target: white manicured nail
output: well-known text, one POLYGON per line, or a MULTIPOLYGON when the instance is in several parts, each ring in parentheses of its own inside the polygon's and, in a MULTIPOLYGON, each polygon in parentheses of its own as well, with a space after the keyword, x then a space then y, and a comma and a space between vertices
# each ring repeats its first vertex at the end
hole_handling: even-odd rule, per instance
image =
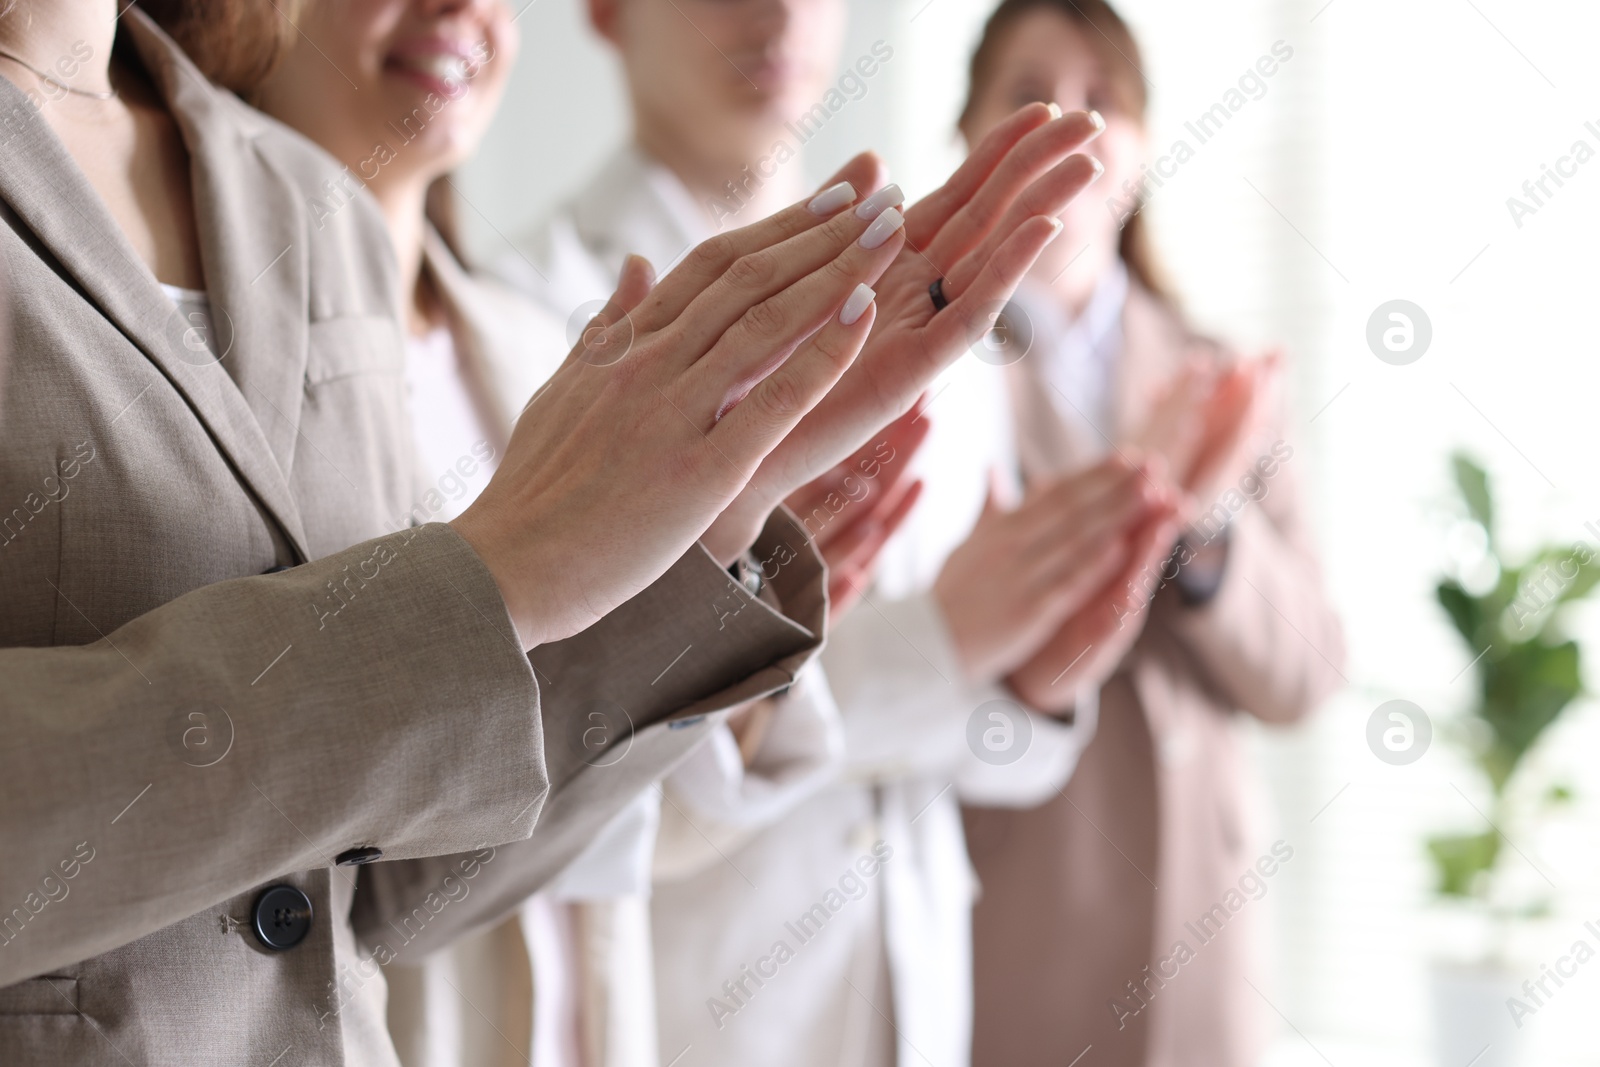
POLYGON ((1062 109, 1058 103, 1052 101, 1046 104, 1053 120, 1061 118, 1063 114, 1062 109))
POLYGON ((824 190, 811 200, 806 207, 813 213, 820 216, 831 215, 856 200, 856 189, 848 182, 840 182, 824 190))
POLYGON ((875 299, 875 293, 873 289, 864 284, 858 284, 841 309, 839 319, 841 325, 850 326, 856 323, 862 316, 875 299))
POLYGON ((890 207, 897 207, 903 202, 904 196, 899 186, 891 183, 873 194, 856 207, 856 217, 865 220, 875 219, 885 210, 890 207))
POLYGON ((1098 131, 1103 131, 1106 127, 1106 122, 1100 111, 1091 109, 1087 113, 1091 125, 1098 131))
POLYGON ((875 219, 863 234, 859 242, 862 248, 870 250, 880 247, 897 231, 904 225, 904 218, 897 209, 890 207, 875 219))

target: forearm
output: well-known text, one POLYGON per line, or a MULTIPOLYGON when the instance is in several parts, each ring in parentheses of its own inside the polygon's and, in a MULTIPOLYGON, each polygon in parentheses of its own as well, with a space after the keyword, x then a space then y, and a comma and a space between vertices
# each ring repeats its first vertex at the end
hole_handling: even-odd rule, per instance
POLYGON ((0 879, 3 906, 24 906, 49 871, 67 895, 39 911, 0 948, 0 985, 110 950, 284 873, 331 865, 348 848, 376 847, 388 858, 452 852, 527 836, 547 786, 539 748, 539 693, 526 657, 515 645, 492 581, 472 552, 447 527, 431 525, 371 541, 283 573, 207 585, 131 621, 91 646, 0 650, 0 718, 9 724, 0 741, 0 806, 10 827, 0 879), (81 842, 94 856, 67 882, 59 865, 81 842))
MULTIPOLYGON (((551 788, 531 838, 501 847, 465 898, 409 944, 408 951, 425 954, 509 913, 579 856, 619 811, 670 772, 720 724, 730 709, 790 686, 820 644, 826 608, 823 567, 785 511, 777 513, 754 546, 758 557, 772 561, 762 598, 752 598, 702 549, 696 546, 652 586, 574 638, 536 648, 531 655, 545 698, 541 705, 544 760, 551 788)), ((378 864, 364 871, 353 914, 358 934, 371 943, 412 910, 451 870, 456 858, 441 856, 398 864, 378 864)))
POLYGON ((1159 623, 1188 648, 1213 686, 1235 706, 1267 721, 1288 722, 1303 716, 1343 682, 1344 644, 1341 626, 1323 588, 1319 568, 1309 552, 1290 542, 1265 513, 1249 508, 1236 518, 1230 537, 1227 562, 1214 595, 1200 604, 1185 603, 1181 595, 1164 594, 1158 606, 1159 623))

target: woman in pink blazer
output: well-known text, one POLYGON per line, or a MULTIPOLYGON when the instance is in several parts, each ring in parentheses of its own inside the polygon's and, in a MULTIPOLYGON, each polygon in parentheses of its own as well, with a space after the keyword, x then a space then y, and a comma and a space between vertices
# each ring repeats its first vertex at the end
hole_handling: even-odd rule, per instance
POLYGON ((1276 423, 1270 398, 1279 360, 1243 360, 1192 333, 1154 268, 1144 241, 1145 86, 1136 43, 1126 24, 1104 0, 1005 0, 990 19, 975 57, 962 131, 973 144, 1009 110, 1034 99, 1101 111, 1108 125, 1096 148, 1107 170, 1095 193, 1063 211, 1064 237, 1038 262, 1007 313, 1028 354, 1009 365, 1023 478, 1035 484, 1081 468, 1111 449, 1155 452, 1190 499, 1187 523, 1157 548, 1133 583, 1120 579, 1009 680, 1014 690, 1040 711, 1089 713, 1073 694, 1098 689, 1098 731, 1061 795, 1032 810, 967 808, 964 821, 983 892, 974 915, 975 1065, 1013 1067, 1082 1063, 1096 1067, 1228 1066, 1255 1063, 1258 1050, 1250 931, 1274 875, 1293 860, 1295 842, 1260 843, 1249 831, 1248 775, 1235 721, 1241 711, 1269 723, 1291 723, 1308 713, 1340 681, 1342 631, 1325 595, 1297 491, 1301 444, 1276 423))

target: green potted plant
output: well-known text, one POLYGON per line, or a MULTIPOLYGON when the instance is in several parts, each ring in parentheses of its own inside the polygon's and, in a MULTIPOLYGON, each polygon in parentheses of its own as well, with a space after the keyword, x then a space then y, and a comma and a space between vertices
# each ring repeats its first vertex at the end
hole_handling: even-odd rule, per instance
POLYGON ((1452 457, 1455 482, 1482 556, 1473 566, 1475 582, 1462 575, 1448 577, 1437 585, 1437 599, 1472 655, 1476 689, 1467 713, 1442 731, 1484 776, 1490 796, 1486 827, 1471 832, 1434 835, 1426 841, 1440 898, 1476 911, 1488 925, 1487 947, 1477 962, 1442 965, 1435 970, 1435 1012, 1440 1062, 1488 1067, 1515 1062, 1517 1020, 1507 1001, 1520 993, 1523 977, 1512 957, 1511 939, 1517 923, 1549 912, 1548 885, 1532 892, 1516 885, 1509 869, 1526 863, 1502 833, 1516 835, 1572 796, 1565 784, 1523 780, 1524 758, 1582 692, 1580 646, 1563 632, 1562 607, 1587 596, 1600 580, 1600 550, 1586 543, 1542 546, 1516 565, 1507 559, 1496 536, 1494 500, 1485 470, 1462 453, 1452 457))

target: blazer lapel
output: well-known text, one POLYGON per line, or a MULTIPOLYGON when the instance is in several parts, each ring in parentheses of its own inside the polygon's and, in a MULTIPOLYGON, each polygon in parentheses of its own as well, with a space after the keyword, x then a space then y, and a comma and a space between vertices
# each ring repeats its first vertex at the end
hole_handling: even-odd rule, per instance
POLYGON ((1142 429, 1157 398, 1179 366, 1187 348, 1187 336, 1176 318, 1147 289, 1131 280, 1122 320, 1124 340, 1114 379, 1114 430, 1109 430, 1119 443, 1130 439, 1142 429))
POLYGON ((192 158, 191 182, 207 288, 217 335, 231 350, 221 363, 245 399, 282 475, 292 472, 301 414, 308 347, 308 266, 305 240, 309 211, 290 182, 279 174, 255 145, 251 119, 267 120, 247 111, 242 125, 240 102, 209 84, 183 54, 143 22, 130 25, 153 79, 167 100, 192 158))
MULTIPOLYGON (((213 351, 195 348, 190 324, 140 259, 79 168, 22 91, 0 77, 0 114, 7 116, 0 146, 0 195, 98 309, 159 368, 194 411, 249 488, 276 519, 302 558, 309 556, 300 515, 283 472, 256 417, 226 367, 262 350, 259 341, 241 347, 241 324, 236 320, 231 350, 222 331, 213 331, 213 351), (212 352, 224 353, 219 363, 212 352)), ((167 89, 178 75, 208 92, 217 93, 140 11, 129 10, 122 22, 158 84, 167 89)), ((228 241, 210 234, 216 223, 215 213, 201 212, 199 220, 208 286, 220 281, 223 295, 217 306, 233 317, 229 298, 235 287, 227 264, 219 262, 228 241)), ((244 323, 252 326, 263 316, 246 313, 244 323)), ((195 156, 196 174, 203 170, 202 157, 195 156)))

